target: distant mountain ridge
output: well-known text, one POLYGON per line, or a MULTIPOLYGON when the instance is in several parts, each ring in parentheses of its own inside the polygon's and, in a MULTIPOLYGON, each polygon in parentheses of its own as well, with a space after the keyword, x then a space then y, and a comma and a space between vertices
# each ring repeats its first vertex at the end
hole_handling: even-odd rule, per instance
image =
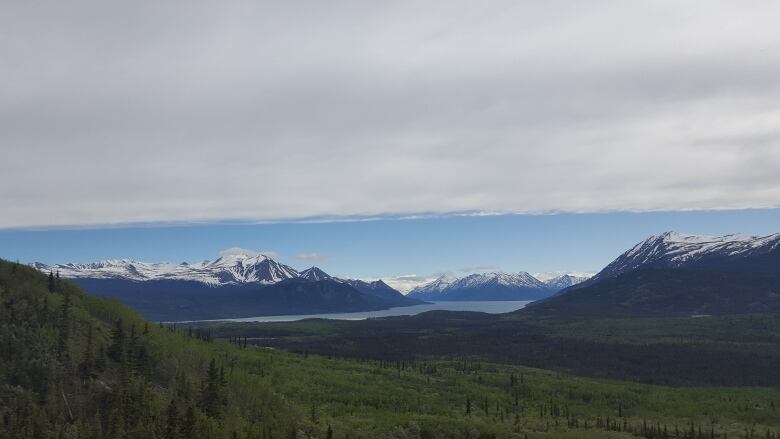
POLYGON ((523 312, 537 312, 560 315, 664 315, 731 314, 758 312, 780 312, 780 234, 761 236, 731 235, 717 236, 692 235, 666 231, 643 240, 619 256, 591 279, 563 290, 553 297, 533 304, 523 312))
POLYGON ((43 272, 58 271, 62 277, 76 279, 80 278, 103 279, 123 279, 137 281, 162 280, 175 280, 200 282, 213 286, 248 283, 272 284, 287 279, 299 277, 299 272, 264 255, 235 254, 222 256, 214 260, 190 264, 185 262, 179 264, 142 262, 129 259, 111 259, 85 264, 61 264, 49 265, 37 262, 31 266, 43 272))
POLYGON ((114 259, 85 264, 54 264, 32 263, 33 267, 45 273, 58 272, 62 277, 71 279, 90 293, 116 298, 138 309, 145 317, 155 320, 185 320, 231 318, 278 314, 302 314, 369 311, 424 303, 419 300, 405 296, 381 281, 370 282, 356 279, 334 278, 316 266, 299 272, 264 255, 230 254, 213 260, 190 264, 185 262, 179 264, 142 262, 129 259, 114 259))
POLYGON ((460 278, 445 274, 431 282, 417 287, 410 291, 408 296, 423 300, 440 301, 471 301, 528 300, 538 300, 549 296, 567 287, 583 282, 587 277, 564 274, 550 278, 544 282, 526 272, 509 273, 497 272, 473 274, 460 278))

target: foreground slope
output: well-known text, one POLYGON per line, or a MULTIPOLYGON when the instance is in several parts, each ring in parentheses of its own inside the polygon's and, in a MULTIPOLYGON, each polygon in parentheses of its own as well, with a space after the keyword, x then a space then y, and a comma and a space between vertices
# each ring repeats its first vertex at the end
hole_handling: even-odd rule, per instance
POLYGON ((46 276, 28 267, 0 261, 0 350, 0 438, 144 438, 183 437, 196 438, 261 437, 279 437, 295 430, 297 414, 292 406, 273 393, 267 385, 242 371, 232 369, 225 351, 209 341, 207 334, 176 332, 143 321, 138 315, 117 303, 87 296, 73 284, 46 276), (251 389, 253 396, 246 395, 243 389, 251 389))
POLYGON ((680 436, 701 430, 714 438, 734 437, 747 431, 754 437, 777 437, 780 423, 777 413, 780 395, 773 389, 674 388, 581 378, 529 368, 488 363, 475 358, 412 360, 353 361, 254 348, 243 338, 213 342, 206 331, 181 326, 165 328, 149 324, 116 302, 86 296, 69 283, 52 281, 51 293, 46 277, 26 267, 0 261, 0 438, 115 438, 138 439, 169 438, 208 439, 311 438, 615 438, 680 436))

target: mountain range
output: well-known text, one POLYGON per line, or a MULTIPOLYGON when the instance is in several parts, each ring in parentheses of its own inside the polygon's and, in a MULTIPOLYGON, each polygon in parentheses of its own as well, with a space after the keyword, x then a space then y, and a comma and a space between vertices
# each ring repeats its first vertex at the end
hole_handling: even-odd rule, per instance
POLYGON ((229 254, 213 260, 190 264, 148 263, 125 259, 106 260, 87 264, 31 264, 42 272, 59 272, 62 277, 72 279, 90 293, 114 297, 136 308, 150 320, 197 320, 285 314, 302 314, 365 311, 420 304, 426 301, 478 301, 521 300, 535 301, 524 312, 566 315, 673 315, 780 312, 780 234, 764 236, 727 235, 721 236, 685 235, 673 231, 646 238, 622 254, 592 277, 571 273, 532 275, 526 272, 508 273, 497 272, 473 274, 461 278, 445 275, 415 288, 406 297, 382 281, 336 278, 314 266, 300 272, 263 255, 229 254))
POLYGON ((382 281, 334 278, 315 266, 300 272, 265 255, 230 254, 213 260, 190 264, 150 263, 126 259, 114 259, 85 264, 54 264, 32 263, 33 267, 46 273, 57 272, 61 277, 70 279, 92 294, 113 297, 136 308, 148 319, 169 321, 249 317, 260 315, 305 314, 366 311, 421 304, 420 300, 405 296, 382 281))
POLYGON ((699 315, 765 312, 780 312, 780 234, 761 236, 729 235, 719 236, 691 235, 667 232, 647 238, 619 256, 589 280, 563 290, 555 296, 532 304, 524 312, 564 315, 699 315))
POLYGON ((587 280, 588 276, 578 276, 570 274, 560 274, 543 281, 526 272, 511 273, 495 272, 473 274, 460 278, 445 274, 431 282, 417 287, 410 291, 408 297, 429 301, 490 301, 513 300, 538 300, 549 296, 563 289, 587 280))

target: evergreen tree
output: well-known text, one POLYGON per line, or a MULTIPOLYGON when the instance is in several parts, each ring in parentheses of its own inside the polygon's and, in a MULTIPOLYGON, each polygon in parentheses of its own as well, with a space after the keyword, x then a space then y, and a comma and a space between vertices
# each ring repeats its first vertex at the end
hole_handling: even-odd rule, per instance
POLYGON ((202 388, 200 405, 204 412, 211 417, 218 417, 220 413, 221 399, 221 391, 220 393, 221 382, 220 373, 216 363, 216 360, 212 359, 207 370, 207 376, 203 383, 202 388))
POLYGON ((175 400, 172 399, 167 409, 166 414, 166 426, 164 438, 167 439, 179 439, 179 414, 178 409, 176 405, 175 400))
POLYGON ((79 366, 79 371, 83 379, 91 377, 93 369, 94 364, 93 353, 93 328, 91 324, 88 324, 87 329, 87 333, 85 349, 84 353, 83 358, 79 366))
POLYGON ((111 343, 107 351, 107 354, 110 359, 117 362, 121 361, 125 351, 125 335, 123 323, 121 318, 116 320, 114 329, 112 330, 111 339, 111 343))
POLYGON ((184 421, 182 425, 181 432, 181 437, 189 439, 198 439, 200 435, 197 435, 196 423, 197 421, 194 410, 192 406, 189 406, 186 412, 184 421))
POLYGON ((56 291, 56 287, 55 280, 53 272, 50 271, 48 277, 48 290, 50 293, 54 293, 56 291))
POLYGON ((70 317, 71 303, 70 294, 66 293, 64 296, 59 319, 58 353, 61 360, 67 359, 69 351, 68 347, 68 343, 70 335, 70 317))

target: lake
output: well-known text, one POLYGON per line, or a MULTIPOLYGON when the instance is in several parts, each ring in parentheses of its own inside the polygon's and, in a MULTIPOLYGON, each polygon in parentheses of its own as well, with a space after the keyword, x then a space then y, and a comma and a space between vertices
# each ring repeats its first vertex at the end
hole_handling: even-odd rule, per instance
POLYGON ((429 311, 437 310, 460 311, 469 311, 489 313, 493 314, 511 312, 522 308, 531 301, 465 301, 463 302, 439 302, 403 307, 398 307, 375 311, 343 313, 334 313, 299 315, 262 316, 222 320, 222 321, 245 322, 283 322, 314 318, 349 320, 361 320, 370 318, 414 315, 429 311))

